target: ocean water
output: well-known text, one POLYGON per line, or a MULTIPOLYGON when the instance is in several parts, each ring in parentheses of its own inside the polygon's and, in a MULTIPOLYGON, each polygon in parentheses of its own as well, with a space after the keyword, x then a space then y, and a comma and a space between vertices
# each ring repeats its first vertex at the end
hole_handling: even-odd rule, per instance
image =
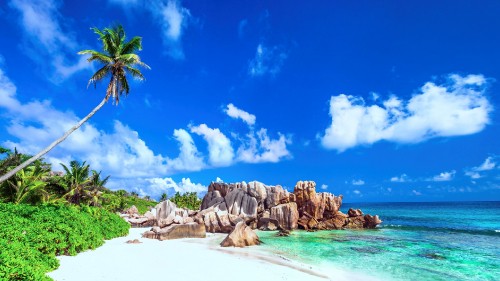
POLYGON ((350 207, 363 209, 363 213, 378 214, 384 222, 375 230, 342 230, 309 232, 301 231, 293 231, 290 237, 277 237, 275 232, 258 232, 267 249, 286 257, 321 266, 333 266, 351 271, 358 271, 385 280, 500 280, 500 202, 434 202, 430 203, 362 203, 344 204, 341 209, 345 214, 350 207))

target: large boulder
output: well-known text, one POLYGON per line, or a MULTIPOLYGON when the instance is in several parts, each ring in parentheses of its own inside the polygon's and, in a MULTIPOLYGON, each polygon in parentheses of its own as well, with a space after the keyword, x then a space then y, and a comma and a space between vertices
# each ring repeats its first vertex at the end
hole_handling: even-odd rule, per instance
POLYGON ((366 228, 375 228, 377 225, 382 223, 383 222, 379 219, 378 215, 372 216, 368 214, 364 216, 364 222, 363 227, 366 228))
POLYGON ((275 219, 278 223, 279 227, 285 229, 289 230, 296 229, 298 226, 299 212, 298 214, 297 204, 294 202, 290 202, 292 203, 281 204, 271 208, 270 211, 270 219, 275 219))
POLYGON ((125 213, 129 215, 135 215, 139 214, 139 212, 136 206, 134 205, 131 206, 131 207, 125 210, 125 213))
POLYGON ((241 247, 257 245, 261 243, 258 237, 253 230, 249 227, 243 222, 239 222, 235 227, 233 231, 219 244, 223 247, 241 247))
POLYGON ((173 225, 163 228, 155 227, 151 230, 143 233, 142 237, 147 238, 162 240, 178 239, 183 238, 205 238, 206 236, 205 226, 195 223, 188 223, 190 224, 177 225, 173 225))
POLYGON ((157 221, 159 221, 163 219, 167 219, 170 215, 171 218, 173 213, 173 218, 175 218, 175 212, 177 208, 177 207, 174 203, 169 200, 165 200, 156 205, 155 210, 156 208, 156 217, 157 221))

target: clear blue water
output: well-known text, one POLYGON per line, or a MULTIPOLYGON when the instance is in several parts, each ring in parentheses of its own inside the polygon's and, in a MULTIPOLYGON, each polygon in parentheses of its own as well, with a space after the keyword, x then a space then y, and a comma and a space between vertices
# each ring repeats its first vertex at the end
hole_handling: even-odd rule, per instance
POLYGON ((312 232, 294 231, 290 237, 277 237, 275 232, 258 232, 265 247, 274 252, 312 264, 328 265, 361 272, 385 280, 500 280, 500 202, 433 202, 431 203, 366 203, 344 204, 341 209, 345 214, 350 207, 362 209, 364 213, 378 214, 384 222, 379 228, 372 230, 341 230, 312 232))

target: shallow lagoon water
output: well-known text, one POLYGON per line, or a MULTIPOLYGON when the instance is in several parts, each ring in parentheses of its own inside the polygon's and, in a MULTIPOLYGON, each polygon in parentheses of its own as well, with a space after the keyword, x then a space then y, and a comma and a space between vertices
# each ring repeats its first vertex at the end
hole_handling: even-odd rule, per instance
POLYGON ((359 271, 386 280, 499 280, 500 272, 500 202, 445 202, 443 203, 370 203, 344 204, 342 209, 345 214, 349 207, 361 208, 365 213, 379 214, 384 222, 379 228, 372 230, 343 230, 310 232, 294 231, 290 237, 276 237, 276 232, 258 232, 266 248, 283 256, 322 266, 332 266, 359 271))

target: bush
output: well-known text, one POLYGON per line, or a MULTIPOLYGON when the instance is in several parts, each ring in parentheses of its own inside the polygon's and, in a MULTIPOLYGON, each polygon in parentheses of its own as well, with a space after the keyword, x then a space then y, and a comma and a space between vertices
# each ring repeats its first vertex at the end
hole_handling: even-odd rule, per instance
POLYGON ((63 205, 45 205, 33 206, 21 204, 17 205, 0 203, 0 253, 0 280, 51 280, 44 274, 55 269, 60 265, 55 255, 74 255, 84 250, 97 248, 103 244, 104 240, 126 235, 130 226, 120 217, 105 210, 86 206, 82 207, 63 205))

